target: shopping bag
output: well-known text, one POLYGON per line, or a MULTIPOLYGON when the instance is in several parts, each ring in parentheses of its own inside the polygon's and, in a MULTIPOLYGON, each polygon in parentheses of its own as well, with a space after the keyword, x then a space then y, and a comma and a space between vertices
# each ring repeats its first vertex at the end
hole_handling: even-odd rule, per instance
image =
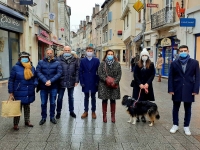
POLYGON ((16 99, 12 100, 10 97, 7 101, 2 101, 2 109, 1 116, 6 118, 8 117, 12 117, 21 116, 21 101, 19 100, 14 100, 16 99))

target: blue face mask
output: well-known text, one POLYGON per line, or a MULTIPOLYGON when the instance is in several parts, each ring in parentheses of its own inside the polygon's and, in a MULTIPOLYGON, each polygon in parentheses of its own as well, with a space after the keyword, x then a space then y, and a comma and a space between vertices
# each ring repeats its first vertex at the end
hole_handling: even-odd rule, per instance
POLYGON ((113 55, 107 55, 107 59, 109 60, 113 60, 113 55))
POLYGON ((67 57, 71 56, 71 53, 64 53, 63 56, 67 57))
POLYGON ((188 56, 188 53, 186 52, 182 52, 178 55, 183 58, 184 58, 188 56))
POLYGON ((30 62, 29 61, 29 59, 27 58, 21 58, 21 62, 24 63, 30 62))

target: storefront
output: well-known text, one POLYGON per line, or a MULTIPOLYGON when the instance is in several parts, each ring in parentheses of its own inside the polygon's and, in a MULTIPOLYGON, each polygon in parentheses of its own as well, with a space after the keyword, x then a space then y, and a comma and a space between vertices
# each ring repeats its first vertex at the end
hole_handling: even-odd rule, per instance
POLYGON ((18 54, 20 51, 20 34, 23 33, 23 20, 25 20, 25 18, 19 13, 7 7, 0 4, 0 80, 4 80, 9 78, 11 69, 12 69, 12 66, 14 66, 18 60, 18 54))

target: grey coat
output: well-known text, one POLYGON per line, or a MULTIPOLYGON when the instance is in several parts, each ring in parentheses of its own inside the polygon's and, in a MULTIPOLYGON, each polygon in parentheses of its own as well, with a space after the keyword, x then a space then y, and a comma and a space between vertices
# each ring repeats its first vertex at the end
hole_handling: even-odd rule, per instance
MULTIPOLYGON (((115 100, 116 99, 120 99, 120 85, 117 89, 113 89, 106 86, 106 81, 105 83, 106 78, 105 65, 105 61, 102 61, 98 69, 98 74, 100 79, 98 89, 98 98, 101 99, 105 100, 106 99, 111 99, 115 100)), ((115 83, 119 84, 121 77, 122 72, 121 71, 121 65, 117 62, 115 61, 110 68, 107 64, 107 70, 108 76, 110 76, 114 78, 115 79, 115 83)))

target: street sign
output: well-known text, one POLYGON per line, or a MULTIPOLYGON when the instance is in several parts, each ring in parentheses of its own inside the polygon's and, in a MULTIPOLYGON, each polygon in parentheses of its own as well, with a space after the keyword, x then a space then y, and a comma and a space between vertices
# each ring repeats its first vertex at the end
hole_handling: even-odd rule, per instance
POLYGON ((51 13, 50 11, 49 16, 49 20, 50 22, 54 22, 55 18, 56 14, 55 16, 55 13, 51 13))
POLYGON ((144 8, 144 4, 139 0, 133 5, 133 8, 138 12, 142 11, 140 10, 144 8))
POLYGON ((150 7, 153 8, 151 7, 158 8, 158 4, 155 4, 149 3, 148 2, 147 7, 150 7))
POLYGON ((194 18, 180 18, 180 27, 195 27, 196 21, 196 19, 194 18))
POLYGON ((33 4, 33 0, 20 0, 20 5, 32 5, 33 4))

